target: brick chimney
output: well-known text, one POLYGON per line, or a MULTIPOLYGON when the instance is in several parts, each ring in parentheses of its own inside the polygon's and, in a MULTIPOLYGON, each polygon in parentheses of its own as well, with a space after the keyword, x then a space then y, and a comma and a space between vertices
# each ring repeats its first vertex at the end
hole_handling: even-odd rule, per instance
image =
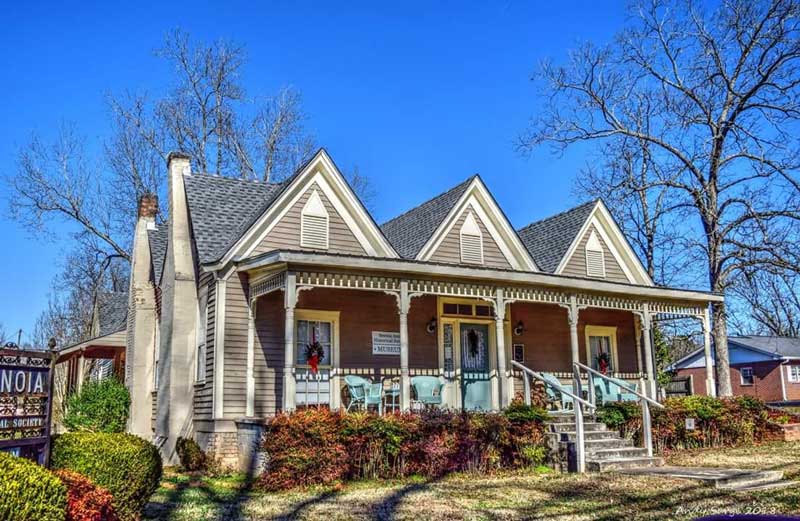
POLYGON ((138 205, 138 217, 143 218, 141 217, 154 219, 158 211, 158 199, 157 195, 150 193, 146 193, 140 197, 138 205))

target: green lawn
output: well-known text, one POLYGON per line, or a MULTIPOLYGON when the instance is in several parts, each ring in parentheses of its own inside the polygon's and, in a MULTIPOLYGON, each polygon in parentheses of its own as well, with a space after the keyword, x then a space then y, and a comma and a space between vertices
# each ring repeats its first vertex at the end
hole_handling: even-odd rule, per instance
POLYGON ((723 466, 766 469, 783 469, 799 486, 781 490, 743 493, 724 492, 685 480, 602 474, 575 475, 529 472, 493 476, 455 475, 436 482, 413 480, 389 482, 359 482, 336 488, 323 488, 284 493, 266 493, 248 490, 243 477, 205 478, 169 473, 146 510, 146 519, 195 521, 225 519, 321 519, 328 521, 347 519, 385 520, 404 519, 419 521, 426 519, 552 519, 556 520, 611 519, 690 519, 708 513, 800 513, 800 443, 773 443, 748 448, 684 452, 670 456, 669 463, 699 466, 723 466))

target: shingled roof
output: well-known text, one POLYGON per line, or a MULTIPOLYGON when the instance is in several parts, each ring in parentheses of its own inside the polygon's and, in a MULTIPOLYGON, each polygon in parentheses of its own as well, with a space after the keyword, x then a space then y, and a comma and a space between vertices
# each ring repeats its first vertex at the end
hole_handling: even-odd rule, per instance
POLYGON ((395 250, 404 259, 414 259, 444 220, 476 176, 472 176, 460 184, 406 212, 384 223, 380 228, 395 250))
POLYGON ((100 296, 99 301, 98 308, 99 336, 105 336, 126 329, 128 309, 128 292, 114 292, 100 296))
POLYGON ((187 199, 200 264, 219 260, 276 198, 291 178, 281 183, 269 183, 202 174, 195 174, 184 177, 187 199))
POLYGON ((148 239, 151 255, 151 261, 153 269, 154 281, 157 285, 160 281, 165 260, 168 241, 168 231, 169 229, 167 224, 162 224, 156 229, 148 230, 148 239))
POLYGON ((599 201, 595 200, 547 218, 532 223, 518 230, 518 235, 540 269, 549 273, 554 273, 578 233, 599 201))

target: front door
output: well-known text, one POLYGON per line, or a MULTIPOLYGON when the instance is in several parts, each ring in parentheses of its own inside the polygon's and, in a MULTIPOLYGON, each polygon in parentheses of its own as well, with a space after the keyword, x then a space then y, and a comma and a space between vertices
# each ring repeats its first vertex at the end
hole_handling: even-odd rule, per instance
POLYGON ((491 395, 489 349, 489 326, 485 324, 469 323, 461 322, 460 328, 461 372, 462 377, 461 382, 462 403, 465 410, 481 410, 488 411, 491 407, 491 395))

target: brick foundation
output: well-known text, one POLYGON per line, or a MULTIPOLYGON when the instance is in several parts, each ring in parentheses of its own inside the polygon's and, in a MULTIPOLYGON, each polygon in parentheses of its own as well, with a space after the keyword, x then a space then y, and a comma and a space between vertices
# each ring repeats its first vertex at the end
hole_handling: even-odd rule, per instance
MULTIPOLYGON (((225 422, 225 425, 217 426, 218 430, 208 431, 199 431, 195 433, 195 440, 204 452, 212 454, 216 463, 224 470, 245 472, 251 476, 257 476, 264 468, 264 455, 259 449, 260 442, 264 432, 264 421, 252 419, 241 419, 234 422, 225 422)), ((214 428, 211 424, 208 429, 214 428)))

